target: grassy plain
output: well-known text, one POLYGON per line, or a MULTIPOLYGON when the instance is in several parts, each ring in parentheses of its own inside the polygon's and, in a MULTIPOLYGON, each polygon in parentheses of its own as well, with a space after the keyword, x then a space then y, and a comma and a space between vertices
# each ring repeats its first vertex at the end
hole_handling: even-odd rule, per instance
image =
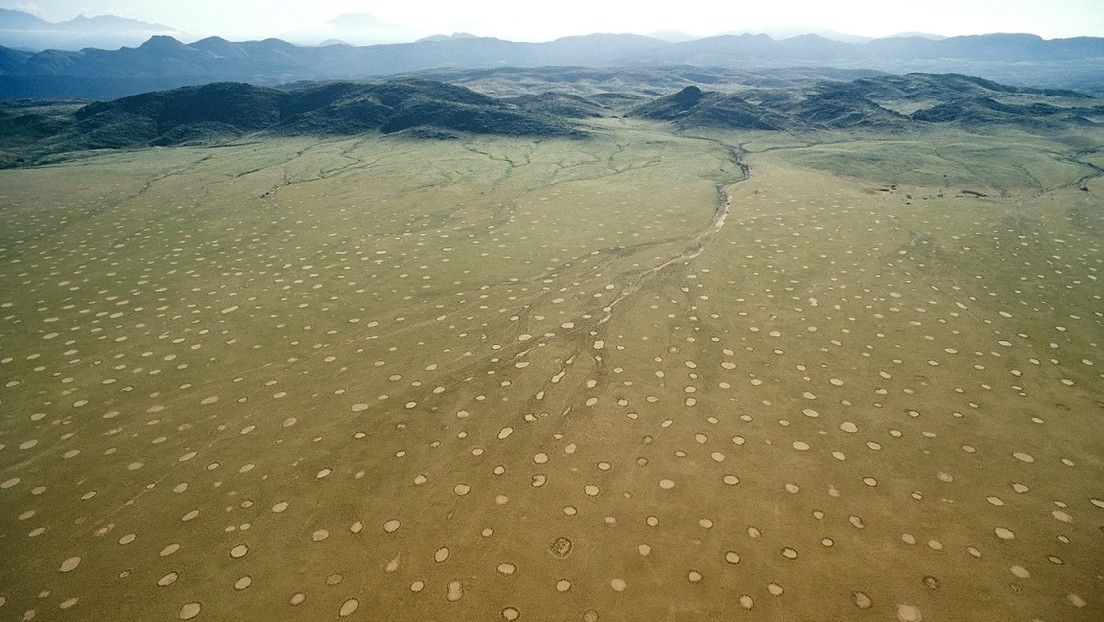
POLYGON ((334 140, 282 139, 106 154, 34 169, 0 171, 0 559, 0 617, 7 619, 503 619, 636 620, 917 619, 1096 620, 1104 606, 1104 390, 1103 183, 1096 170, 1104 140, 992 135, 982 150, 966 135, 863 140, 747 133, 672 134, 660 125, 609 118, 593 122, 591 140, 533 140, 478 137, 432 142, 373 136, 334 140))

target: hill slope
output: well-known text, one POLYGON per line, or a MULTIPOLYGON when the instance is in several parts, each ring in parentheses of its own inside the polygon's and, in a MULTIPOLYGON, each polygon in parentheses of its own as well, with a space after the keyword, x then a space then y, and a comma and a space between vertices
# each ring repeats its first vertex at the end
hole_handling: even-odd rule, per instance
POLYGON ((843 82, 828 82, 782 89, 752 89, 736 94, 705 92, 694 86, 636 107, 630 112, 632 116, 670 122, 681 129, 712 128, 778 130, 797 132, 816 130, 868 130, 897 132, 922 129, 937 123, 970 130, 996 125, 1013 126, 1029 132, 1044 132, 1104 124, 1104 105, 1097 99, 1069 91, 1020 88, 962 75, 909 74, 904 76, 883 76, 843 82))
POLYGON ((0 121, 0 144, 5 152, 4 165, 32 164, 49 155, 80 150, 165 146, 230 139, 259 132, 275 135, 329 134, 342 135, 379 131, 385 133, 423 129, 440 136, 454 132, 543 137, 583 137, 585 132, 555 116, 475 93, 463 87, 422 80, 405 80, 374 84, 350 82, 317 83, 286 90, 235 83, 213 83, 90 103, 73 112, 51 115, 10 111, 0 121))
MULTIPOLYGON (((668 123, 681 130, 732 130, 800 133, 824 131, 884 135, 923 132, 944 126, 984 135, 999 127, 1043 135, 1104 128, 1104 100, 1072 92, 1014 87, 967 76, 918 74, 788 83, 777 87, 747 87, 716 93, 691 84, 669 95, 650 97, 647 83, 613 93, 579 88, 580 70, 566 69, 560 77, 548 70, 529 75, 528 94, 492 97, 458 85, 414 78, 378 83, 338 81, 305 84, 284 89, 225 82, 156 92, 89 104, 68 101, 35 103, 35 99, 0 106, 0 163, 9 166, 35 164, 56 154, 80 150, 130 148, 227 141, 246 135, 349 135, 374 132, 391 133, 407 131, 418 136, 449 137, 462 133, 541 137, 586 137, 588 119, 627 116, 668 123)), ((687 81, 685 67, 649 72, 660 84, 670 86, 687 81)), ((503 79, 488 69, 480 79, 468 73, 468 83, 498 91, 503 79)), ((505 70, 505 76, 517 77, 516 70, 505 70)))

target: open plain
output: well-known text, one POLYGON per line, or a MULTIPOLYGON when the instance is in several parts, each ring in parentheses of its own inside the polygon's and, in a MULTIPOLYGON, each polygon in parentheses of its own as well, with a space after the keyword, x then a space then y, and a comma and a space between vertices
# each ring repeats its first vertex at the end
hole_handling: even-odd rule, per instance
POLYGON ((589 139, 467 136, 439 141, 390 136, 242 139, 231 144, 106 152, 0 175, 0 620, 901 620, 1100 620, 1104 606, 1104 142, 1092 133, 1049 138, 1008 131, 981 140, 951 130, 875 140, 748 131, 674 131, 650 120, 610 118, 587 121, 589 139))

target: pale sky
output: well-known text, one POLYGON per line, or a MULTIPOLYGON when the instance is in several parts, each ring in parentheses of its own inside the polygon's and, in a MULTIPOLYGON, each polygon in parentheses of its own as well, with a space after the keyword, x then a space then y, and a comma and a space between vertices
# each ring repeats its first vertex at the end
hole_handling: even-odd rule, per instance
POLYGON ((408 41, 428 35, 463 32, 518 41, 546 41, 565 36, 601 32, 646 34, 664 30, 676 30, 700 37, 726 32, 786 32, 829 31, 876 38, 904 32, 921 32, 948 36, 1002 32, 1030 32, 1049 39, 1079 36, 1104 36, 1104 2, 1098 0, 679 0, 660 4, 678 11, 651 9, 646 1, 559 0, 540 2, 505 0, 0 0, 0 7, 23 10, 56 23, 81 15, 109 14, 163 24, 195 39, 216 34, 235 41, 298 33, 323 40, 349 34, 332 23, 341 14, 362 13, 373 15, 380 23, 366 30, 381 41, 408 41))

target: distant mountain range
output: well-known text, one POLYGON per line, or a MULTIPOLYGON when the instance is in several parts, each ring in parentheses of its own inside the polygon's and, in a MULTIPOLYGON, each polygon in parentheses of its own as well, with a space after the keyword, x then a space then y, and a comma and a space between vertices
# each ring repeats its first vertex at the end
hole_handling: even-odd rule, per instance
POLYGON ((49 22, 29 13, 10 9, 0 9, 0 44, 11 48, 32 50, 55 49, 75 50, 90 47, 105 49, 117 49, 123 46, 137 46, 154 35, 177 34, 174 29, 164 25, 107 15, 91 17, 80 16, 64 22, 49 22))
POLYGON ((608 67, 689 66, 758 69, 804 66, 878 70, 893 73, 921 72, 969 74, 1016 85, 1104 92, 1104 38, 1087 37, 1050 40, 1027 34, 998 34, 947 38, 899 37, 860 42, 840 42, 809 34, 776 41, 765 35, 728 35, 675 43, 638 35, 593 34, 540 43, 520 43, 491 38, 466 36, 434 37, 412 43, 364 46, 334 45, 313 47, 299 46, 277 39, 235 43, 215 36, 187 44, 167 35, 154 36, 135 49, 28 52, 0 46, 0 97, 63 97, 101 99, 218 81, 234 81, 273 86, 301 81, 380 77, 431 69, 566 66, 608 67))

